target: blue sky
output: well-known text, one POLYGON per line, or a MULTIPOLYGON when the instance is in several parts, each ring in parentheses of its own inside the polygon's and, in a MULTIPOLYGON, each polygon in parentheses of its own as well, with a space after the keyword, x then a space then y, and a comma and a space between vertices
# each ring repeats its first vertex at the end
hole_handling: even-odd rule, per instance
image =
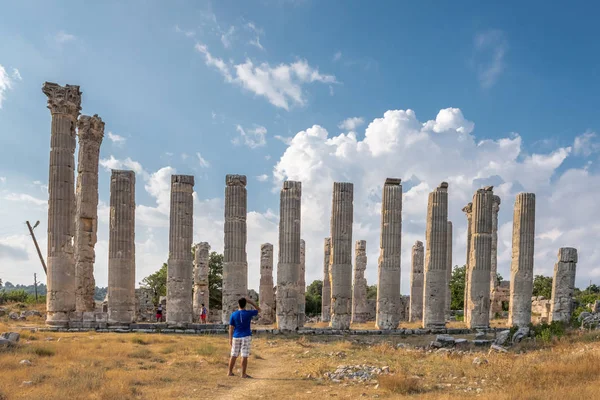
POLYGON ((281 179, 303 180, 303 236, 307 243, 307 282, 320 277, 322 269, 322 238, 327 236, 332 181, 347 180, 356 183, 354 240, 367 239, 368 257, 367 280, 376 283, 381 186, 388 175, 405 181, 402 292, 408 293, 410 249, 415 240, 424 240, 427 194, 443 180, 450 182, 450 216, 454 224, 454 263, 464 264, 466 219, 460 210, 480 185, 494 184, 503 201, 500 213, 499 270, 506 279, 510 274, 510 237, 514 195, 520 191, 534 191, 538 199, 535 273, 550 275, 559 246, 576 246, 581 253, 577 283, 582 286, 600 277, 600 253, 594 247, 600 229, 593 214, 600 189, 597 142, 600 45, 594 28, 598 7, 592 3, 503 2, 496 5, 478 2, 373 2, 267 0, 259 1, 193 1, 13 2, 2 5, 0 24, 0 277, 15 283, 28 283, 33 272, 42 272, 22 222, 41 219, 37 233, 45 249, 50 116, 41 87, 43 81, 81 85, 83 114, 99 114, 107 124, 101 151, 99 230, 95 279, 101 285, 107 284, 107 209, 109 168, 131 168, 137 171, 137 281, 155 270, 167 258, 168 178, 173 172, 196 175, 195 241, 209 241, 214 249, 221 252, 224 178, 228 172, 248 175, 249 287, 258 288, 259 243, 276 242, 281 179))

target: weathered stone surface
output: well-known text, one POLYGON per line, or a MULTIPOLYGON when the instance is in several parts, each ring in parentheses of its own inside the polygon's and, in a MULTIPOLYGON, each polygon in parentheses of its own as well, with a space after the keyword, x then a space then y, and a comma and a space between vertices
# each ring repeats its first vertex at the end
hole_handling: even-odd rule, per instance
POLYGON ((298 299, 298 327, 303 327, 306 319, 305 312, 305 294, 306 290, 305 269, 305 249, 306 247, 304 239, 301 239, 300 244, 300 261, 298 283, 297 289, 298 299))
POLYGON ((411 260, 410 291, 410 301, 409 322, 422 321, 423 317, 423 300, 424 264, 424 247, 422 241, 416 241, 412 247, 411 260))
POLYGON ((531 193, 519 193, 516 198, 513 217, 512 253, 511 268, 509 315, 508 326, 528 327, 531 322, 531 300, 533 288, 534 251, 535 229, 535 194, 531 193))
POLYGON ((568 247, 559 248, 558 256, 558 260, 554 268, 550 320, 549 322, 558 321, 569 322, 573 309, 573 298, 575 286, 576 266, 578 259, 577 249, 568 247))
POLYGON ((383 187, 381 219, 380 248, 380 254, 378 262, 378 283, 376 327, 381 330, 396 329, 401 318, 400 298, 401 262, 402 205, 402 187, 400 179, 392 178, 387 178, 383 187))
POLYGON ((193 294, 193 261, 192 257, 193 225, 193 195, 194 177, 189 175, 171 175, 170 215, 169 244, 169 253, 167 273, 167 299, 166 320, 167 324, 181 324, 193 322, 192 314, 193 308, 192 302, 193 294))
POLYGON ((469 271, 469 264, 471 248, 471 241, 472 231, 471 233, 472 225, 472 204, 470 201, 462 210, 465 214, 467 218, 467 243, 466 250, 465 273, 465 279, 464 302, 464 309, 463 311, 464 321, 467 321, 468 312, 467 301, 469 289, 469 284, 467 271, 469 271))
POLYGON ((128 324, 133 322, 135 317, 135 175, 134 171, 112 170, 110 188, 109 252, 108 277, 108 289, 107 293, 108 305, 108 324, 128 324))
POLYGON ((248 286, 248 271, 246 247, 247 239, 247 204, 246 175, 226 175, 225 204, 223 276, 222 303, 222 324, 228 324, 230 316, 238 307, 238 299, 247 296, 248 286))
POLYGON ((283 330, 298 330, 298 286, 301 257, 301 203, 302 189, 301 182, 293 181, 284 181, 280 196, 279 252, 277 271, 276 312, 278 329, 283 330))
POLYGON ((193 320, 199 320, 203 303, 206 308, 208 314, 210 314, 209 301, 209 265, 210 245, 206 242, 202 242, 195 245, 194 255, 193 282, 194 282, 193 297, 193 320))
POLYGON ((353 212, 353 184, 345 182, 334 182, 333 186, 331 228, 331 262, 330 267, 331 297, 332 305, 330 326, 335 329, 349 329, 351 321, 352 273, 352 234, 353 212))
POLYGON ((508 306, 510 302, 510 281, 502 280, 496 287, 494 292, 491 296, 490 314, 490 318, 500 317, 504 317, 505 313, 505 306, 508 306))
POLYGON ((260 279, 259 296, 261 312, 260 315, 260 321, 264 324, 271 324, 275 322, 275 301, 274 292, 273 269, 273 245, 269 243, 261 244, 260 275, 260 279))
POLYGON ((429 194, 427 218, 425 263, 424 268, 423 320, 423 328, 439 328, 445 326, 445 318, 447 266, 448 191, 448 186, 447 182, 442 182, 434 191, 429 194))
POLYGON ((322 298, 322 305, 321 318, 322 322, 330 322, 331 302, 331 291, 330 274, 330 270, 331 242, 331 238, 324 238, 324 260, 323 275, 322 298))
POLYGON ((369 320, 369 309, 367 299, 367 281, 365 277, 365 272, 367 264, 366 245, 366 240, 357 240, 355 244, 355 256, 354 279, 353 286, 352 309, 352 323, 363 323, 369 320))
POLYGON ((78 169, 76 193, 75 244, 76 282, 76 311, 94 311, 95 307, 94 295, 95 291, 95 283, 93 270, 95 259, 95 245, 97 241, 98 172, 99 153, 104 133, 104 123, 101 118, 96 115, 92 117, 83 115, 78 120, 79 151, 78 158, 78 169))
POLYGON ((3 332, 0 336, 3 338, 15 343, 19 342, 20 336, 20 334, 16 332, 3 332))
MULTIPOLYGON (((494 301, 497 286, 499 285, 497 278, 497 261, 498 223, 498 219, 499 207, 501 203, 501 200, 499 196, 493 195, 492 212, 492 242, 491 251, 490 284, 490 297, 492 304, 494 301)), ((494 311, 490 305, 490 319, 492 319, 494 315, 494 311)))
POLYGON ((445 319, 446 321, 450 320, 451 312, 451 295, 450 284, 452 273, 453 262, 452 261, 452 255, 453 229, 452 222, 448 220, 447 225, 447 237, 446 260, 446 278, 445 287, 446 291, 445 298, 445 319))
POLYGON ((52 118, 51 128, 49 177, 48 188, 49 195, 48 208, 47 287, 47 324, 57 326, 67 326, 69 321, 69 314, 75 311, 76 305, 76 283, 75 264, 73 244, 75 228, 74 156, 76 144, 76 135, 75 130, 78 116, 81 109, 81 93, 78 86, 72 85, 61 86, 55 83, 45 82, 42 88, 43 93, 48 97, 48 105, 52 118))
POLYGON ((467 309, 466 323, 469 328, 489 328, 490 288, 491 250, 492 242, 492 220, 493 186, 477 190, 473 198, 471 250, 470 254, 469 267, 467 272, 468 278, 467 309))

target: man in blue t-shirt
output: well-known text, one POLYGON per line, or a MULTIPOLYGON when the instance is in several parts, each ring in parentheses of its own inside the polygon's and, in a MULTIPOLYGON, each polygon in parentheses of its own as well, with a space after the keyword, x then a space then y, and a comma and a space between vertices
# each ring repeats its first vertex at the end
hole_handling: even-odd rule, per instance
POLYGON ((234 376, 233 371, 237 358, 241 352, 242 360, 242 378, 252 378, 246 372, 251 342, 251 329, 250 325, 252 317, 258 315, 260 309, 251 299, 241 298, 238 301, 239 309, 231 314, 229 325, 229 343, 231 347, 228 376, 234 376), (245 310, 247 302, 255 308, 255 310, 245 310))

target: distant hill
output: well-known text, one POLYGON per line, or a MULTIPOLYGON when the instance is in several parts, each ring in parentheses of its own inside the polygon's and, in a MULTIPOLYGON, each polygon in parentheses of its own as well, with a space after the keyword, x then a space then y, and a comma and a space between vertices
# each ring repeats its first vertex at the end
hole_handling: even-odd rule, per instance
MULTIPOLYGON (((18 290, 22 290, 29 294, 35 294, 35 289, 34 285, 23 285, 19 284, 15 285, 10 282, 6 282, 0 290, 4 290, 7 292, 18 290)), ((105 299, 107 292, 107 287, 95 287, 95 291, 94 300, 98 301, 102 301, 105 299)), ((45 284, 38 284, 37 289, 38 295, 47 295, 47 288, 45 284)))

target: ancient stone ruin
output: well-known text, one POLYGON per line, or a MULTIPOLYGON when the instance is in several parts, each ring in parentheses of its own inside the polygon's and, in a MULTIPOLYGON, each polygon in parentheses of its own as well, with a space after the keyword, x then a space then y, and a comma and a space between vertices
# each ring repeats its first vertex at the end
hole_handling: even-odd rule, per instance
POLYGON ((260 307, 262 311, 260 315, 260 321, 264 324, 271 324, 275 322, 275 299, 274 292, 273 269, 273 245, 269 243, 261 244, 260 275, 260 282, 259 293, 260 307))
POLYGON ((323 276, 322 297, 322 301, 321 322, 330 322, 331 300, 331 294, 330 271, 331 241, 331 238, 324 238, 324 259, 323 276))
POLYGON ((447 234, 446 261, 446 276, 445 287, 446 291, 445 300, 445 319, 447 322, 450 318, 451 310, 451 295, 450 284, 452 273, 453 262, 452 257, 453 226, 451 221, 447 221, 447 234))
POLYGON ((300 244, 300 264, 297 289, 298 299, 298 327, 303 327, 305 322, 305 298, 306 287, 305 274, 305 259, 306 245, 304 239, 301 239, 300 244))
POLYGON ((203 303, 207 311, 210 315, 209 301, 210 297, 209 286, 209 269, 210 245, 206 242, 202 242, 195 245, 194 247, 193 288, 193 320, 197 321, 199 320, 203 303))
MULTIPOLYGON (((498 226, 498 219, 499 207, 501 203, 501 200, 499 196, 494 195, 493 199, 492 208, 492 241, 491 256, 490 279, 490 297, 492 304, 495 300, 496 290, 499 283, 497 279, 497 270, 498 226)), ((494 314, 490 306, 490 319, 493 319, 494 314)))
POLYGON ((352 309, 352 323, 362 323, 367 322, 369 317, 367 299, 367 281, 364 275, 367 265, 366 244, 366 240, 357 240, 355 244, 355 256, 354 279, 353 286, 352 309))
POLYGON ((409 322, 423 321, 423 302, 424 260, 424 249, 422 241, 416 241, 412 247, 410 285, 410 301, 409 322))
POLYGON ((573 309, 573 297, 575 286, 576 265, 578 260, 577 250, 574 248, 564 247, 559 249, 558 256, 558 260, 554 267, 552 294, 550 316, 550 322, 556 321, 569 322, 573 309))
POLYGON ((465 214, 467 218, 467 240, 466 251, 465 274, 464 306, 463 313, 464 317, 464 321, 467 321, 468 315, 468 306, 467 308, 468 301, 467 301, 469 290, 469 273, 468 275, 469 268, 471 247, 472 231, 472 209, 473 203, 469 202, 462 210, 465 214))

